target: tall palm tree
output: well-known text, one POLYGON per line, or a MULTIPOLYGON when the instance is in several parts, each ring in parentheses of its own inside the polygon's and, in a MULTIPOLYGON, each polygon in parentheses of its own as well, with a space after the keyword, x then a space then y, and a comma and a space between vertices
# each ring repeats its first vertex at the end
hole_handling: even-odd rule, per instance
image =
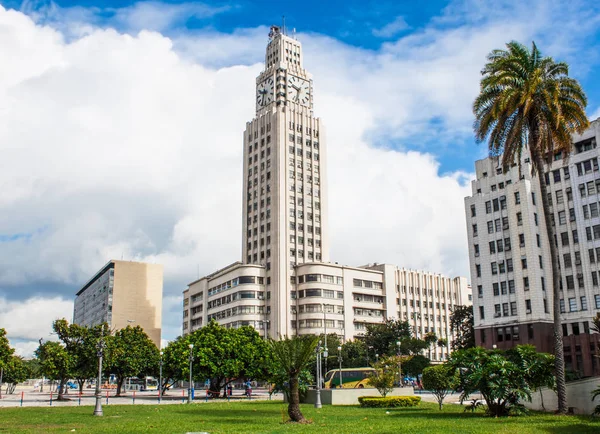
POLYGON ((474 130, 478 142, 488 140, 490 155, 502 156, 502 166, 506 172, 514 164, 521 166, 521 154, 528 152, 533 163, 532 175, 538 174, 543 209, 552 262, 555 363, 559 413, 566 413, 567 409, 561 321, 560 314, 560 272, 546 184, 543 176, 545 167, 550 164, 555 153, 562 152, 566 159, 572 148, 571 134, 583 132, 589 125, 585 112, 587 99, 578 82, 568 76, 568 65, 563 62, 556 62, 550 57, 543 57, 534 42, 530 49, 514 41, 507 44, 507 50, 493 50, 488 56, 482 75, 480 93, 472 106, 475 115, 474 130))
POLYGON ((289 380, 290 394, 288 408, 288 414, 291 421, 305 423, 306 421, 300 410, 299 401, 299 375, 308 365, 314 356, 318 340, 318 336, 295 336, 291 338, 285 337, 278 341, 270 341, 270 343, 276 367, 279 370, 285 372, 289 380))

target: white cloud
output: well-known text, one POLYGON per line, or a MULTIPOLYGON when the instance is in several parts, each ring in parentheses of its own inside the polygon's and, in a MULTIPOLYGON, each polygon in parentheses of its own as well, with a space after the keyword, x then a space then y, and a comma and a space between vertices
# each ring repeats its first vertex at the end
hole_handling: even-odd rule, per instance
POLYGON ((408 24, 403 16, 398 16, 392 21, 387 24, 381 28, 372 30, 373 36, 384 38, 389 38, 395 36, 399 33, 409 28, 408 24))
POLYGON ((56 296, 57 297, 34 297, 24 300, 12 301, 0 296, 0 324, 6 329, 9 340, 32 340, 36 342, 41 338, 47 339, 52 339, 49 334, 52 330, 52 324, 54 320, 64 318, 70 321, 73 314, 73 301, 56 296))
MULTIPOLYGON (((4 164, 0 176, 0 235, 0 288, 38 282, 81 283, 110 258, 140 259, 165 265, 164 340, 172 339, 181 329, 180 292, 189 281, 241 258, 242 131, 254 114, 254 85, 264 53, 266 28, 242 29, 229 36, 208 30, 169 38, 155 32, 144 31, 129 35, 74 19, 86 31, 70 39, 61 25, 42 26, 22 14, 0 8, 0 65, 0 148, 4 164), (13 241, 1 241, 19 233, 13 241)), ((298 35, 304 45, 306 66, 315 76, 315 109, 327 127, 331 260, 351 265, 378 261, 458 275, 468 274, 463 197, 469 193, 469 173, 441 173, 435 152, 470 138, 471 102, 477 91, 480 70, 487 53, 512 38, 526 40, 536 33, 525 16, 479 24, 446 28, 433 25, 383 46, 378 52, 353 47, 319 34, 298 35)), ((37 339, 55 317, 51 316, 8 330, 24 339, 37 339)), ((20 303, 6 301, 0 324, 23 310, 20 303)), ((50 297, 45 305, 53 312, 61 312, 63 299, 50 297)), ((481 148, 472 147, 473 158, 480 157, 481 148)), ((146 19, 132 18, 132 25, 146 19)))

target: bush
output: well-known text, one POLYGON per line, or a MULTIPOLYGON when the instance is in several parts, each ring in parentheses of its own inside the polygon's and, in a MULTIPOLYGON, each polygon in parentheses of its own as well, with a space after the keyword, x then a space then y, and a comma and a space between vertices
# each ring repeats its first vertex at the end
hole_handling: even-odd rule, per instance
POLYGON ((419 405, 421 400, 421 396, 393 396, 383 397, 367 396, 363 396, 358 398, 361 407, 372 408, 383 408, 406 407, 414 407, 419 405))

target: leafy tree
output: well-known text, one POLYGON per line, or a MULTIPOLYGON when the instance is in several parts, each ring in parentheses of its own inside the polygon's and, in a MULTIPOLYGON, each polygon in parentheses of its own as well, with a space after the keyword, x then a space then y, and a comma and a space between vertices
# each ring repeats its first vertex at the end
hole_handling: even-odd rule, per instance
POLYGON ((7 337, 7 334, 4 328, 0 328, 0 368, 4 366, 5 363, 8 363, 14 351, 11 347, 7 337))
POLYGON ((31 371, 29 367, 25 362, 22 357, 13 355, 9 361, 5 366, 3 374, 3 382, 7 384, 7 388, 6 393, 11 394, 14 392, 17 384, 25 381, 29 378, 31 378, 31 371))
POLYGON ((273 356, 275 368, 275 372, 284 372, 288 378, 288 382, 290 389, 290 397, 288 405, 288 414, 291 421, 305 423, 307 422, 300 410, 299 401, 299 381, 300 375, 309 365, 315 355, 315 351, 318 341, 318 336, 295 336, 291 338, 286 337, 276 341, 271 340, 269 343, 273 356))
POLYGON ((438 402, 440 411, 443 407, 443 401, 447 394, 455 388, 458 384, 458 373, 452 367, 445 365, 438 365, 434 366, 428 367, 423 370, 422 380, 424 389, 432 391, 438 402))
POLYGON ((472 306, 455 306, 450 316, 450 327, 453 333, 454 339, 451 343, 452 350, 458 350, 471 348, 475 347, 474 323, 473 308, 472 306))
POLYGON ((58 400, 66 400, 64 397, 66 383, 73 373, 74 363, 73 357, 60 342, 49 341, 40 345, 36 351, 36 355, 39 359, 42 373, 51 380, 55 380, 59 382, 59 391, 58 400))
POLYGON ((561 152, 566 159, 572 151, 572 134, 584 132, 590 125, 585 113, 587 99, 584 92, 576 80, 568 76, 569 68, 565 62, 555 62, 551 57, 544 57, 534 42, 530 49, 515 41, 507 44, 507 50, 494 50, 487 56, 487 62, 482 71, 480 93, 474 102, 473 109, 475 115, 474 130, 478 142, 488 141, 489 152, 493 156, 502 156, 502 167, 506 171, 515 164, 521 165, 523 152, 528 152, 532 162, 532 176, 539 174, 538 180, 547 236, 549 243, 553 281, 553 299, 555 370, 558 396, 558 413, 567 413, 567 404, 560 304, 560 281, 561 277, 557 246, 554 242, 555 232, 546 183, 542 176, 549 167, 554 155, 561 152))
POLYGON ((189 342, 187 337, 179 336, 168 344, 164 349, 162 358, 163 362, 163 375, 161 388, 163 395, 168 388, 172 386, 178 381, 186 381, 189 377, 189 369, 188 346, 189 342))
POLYGON ((404 341, 411 338, 411 330, 409 322, 392 319, 386 319, 382 324, 368 324, 366 327, 366 332, 363 340, 373 347, 373 353, 379 354, 380 357, 394 355, 397 353, 397 341, 404 341))
POLYGON ((434 332, 430 332, 426 334, 425 335, 423 339, 427 345, 427 347, 429 355, 429 359, 431 359, 431 352, 432 346, 436 345, 438 341, 438 337, 436 336, 434 332))
MULTIPOLYGON (((283 393, 288 401, 290 400, 290 394, 291 390, 288 375, 283 370, 279 370, 271 375, 270 381, 275 386, 271 389, 270 394, 281 392, 283 393)), ((309 369, 305 369, 300 372, 298 379, 298 388, 300 397, 304 396, 312 383, 313 385, 315 380, 309 369)))
POLYGON ((121 396, 122 387, 126 378, 136 376, 146 376, 158 365, 159 351, 157 347, 140 326, 133 327, 129 326, 117 331, 111 336, 106 337, 106 362, 104 369, 106 373, 110 373, 115 375, 117 380, 117 387, 116 396, 121 396))
MULTIPOLYGON (((225 328, 212 320, 205 326, 185 336, 185 355, 189 352, 186 345, 194 344, 193 353, 194 353, 193 374, 195 380, 201 380, 210 379, 210 391, 219 391, 223 389, 231 382, 241 378, 254 378, 261 379, 270 376, 272 363, 268 346, 253 327, 225 328)), ((182 370, 189 376, 189 366, 185 366, 182 370)))
POLYGON ((422 355, 418 354, 410 357, 407 361, 402 363, 402 369, 405 374, 415 378, 423 372, 423 370, 431 365, 430 359, 422 355))
POLYGON ((388 393, 392 391, 397 377, 398 364, 394 357, 385 356, 385 357, 379 359, 379 361, 373 364, 374 372, 370 374, 367 380, 367 384, 377 389, 382 396, 386 397, 388 393))
POLYGON ((85 381, 96 376, 97 372, 97 345, 98 341, 108 328, 107 324, 98 325, 90 328, 74 324, 69 324, 66 319, 54 320, 53 329, 60 339, 71 356, 73 361, 73 369, 72 376, 77 380, 80 392, 83 392, 83 388, 85 381))
POLYGON ((487 350, 479 347, 456 351, 451 355, 448 366, 460 372, 457 390, 461 393, 461 402, 474 393, 481 393, 486 402, 488 414, 495 416, 506 416, 510 413, 525 411, 520 401, 525 400, 531 401, 531 394, 535 388, 551 383, 553 375, 552 370, 553 356, 548 354, 536 352, 535 347, 528 345, 520 345, 507 352, 487 350))
MULTIPOLYGON (((357 367, 364 367, 368 366, 367 361, 367 346, 363 340, 359 339, 346 341, 342 346, 342 356, 343 366, 348 368, 357 367)), ((372 360, 368 360, 375 362, 373 354, 372 360)))

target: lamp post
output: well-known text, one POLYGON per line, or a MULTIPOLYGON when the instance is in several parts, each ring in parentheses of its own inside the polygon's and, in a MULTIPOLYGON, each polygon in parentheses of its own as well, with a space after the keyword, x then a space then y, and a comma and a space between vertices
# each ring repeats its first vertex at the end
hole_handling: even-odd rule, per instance
POLYGON ((399 377, 399 387, 403 386, 402 385, 401 363, 401 342, 399 341, 396 342, 397 346, 398 364, 399 365, 398 369, 399 377))
POLYGON ((326 306, 327 305, 323 304, 324 324, 324 346, 325 350, 324 355, 324 367, 323 374, 327 374, 327 340, 326 311, 326 306))
POLYGON ((342 371, 342 358, 341 353, 342 347, 340 346, 338 346, 338 355, 339 365, 340 383, 340 388, 344 387, 343 386, 342 371))
POLYGON ((192 402, 193 387, 192 378, 192 364, 194 359, 193 354, 193 350, 194 346, 193 344, 189 344, 190 353, 189 354, 189 378, 188 399, 188 403, 192 402))
POLYGON ((102 369, 103 353, 105 348, 105 344, 102 336, 97 345, 98 367, 98 375, 96 383, 96 390, 95 397, 96 399, 95 404, 95 408, 93 414, 95 416, 103 416, 102 403, 101 389, 100 388, 102 376, 102 369))
MULTIPOLYGON (((43 391, 43 387, 45 380, 45 375, 43 375, 42 381, 40 389, 40 393, 44 392, 43 391)), ((40 338, 39 340, 40 348, 43 344, 43 338, 40 338)))
POLYGON ((158 383, 159 391, 159 403, 160 403, 162 395, 162 390, 163 392, 162 385, 162 373, 163 361, 162 359, 163 355, 163 351, 160 351, 159 368, 159 385, 158 383))
POLYGON ((321 397, 321 349, 322 349, 321 345, 321 341, 319 341, 317 346, 315 350, 316 352, 316 383, 317 381, 316 390, 316 397, 315 401, 314 408, 322 408, 321 397))
POLYGON ((377 364, 378 362, 379 354, 377 353, 375 354, 376 362, 377 364))
POLYGON ((374 346, 367 346, 366 352, 367 366, 371 366, 369 364, 369 350, 374 348, 372 347, 374 346))

